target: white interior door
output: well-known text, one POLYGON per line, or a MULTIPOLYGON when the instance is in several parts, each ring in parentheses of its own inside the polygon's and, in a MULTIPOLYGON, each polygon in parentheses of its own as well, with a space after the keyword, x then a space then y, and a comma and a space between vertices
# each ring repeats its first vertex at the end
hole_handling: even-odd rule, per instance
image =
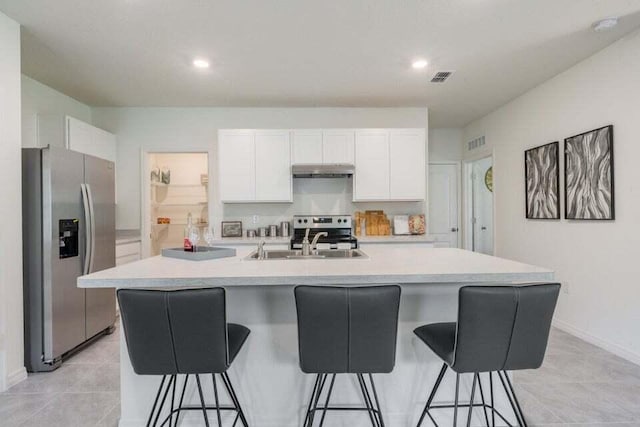
POLYGON ((427 227, 429 235, 431 235, 439 242, 435 245, 442 247, 451 247, 455 248, 459 247, 459 186, 458 182, 459 178, 459 166, 454 163, 449 164, 429 164, 429 215, 427 219, 427 227))
POLYGON ((492 158, 490 157, 476 161, 472 165, 472 204, 473 246, 474 251, 492 255, 494 254, 493 239, 494 232, 493 227, 493 191, 488 186, 492 186, 492 158), (491 178, 487 175, 490 174, 491 178))

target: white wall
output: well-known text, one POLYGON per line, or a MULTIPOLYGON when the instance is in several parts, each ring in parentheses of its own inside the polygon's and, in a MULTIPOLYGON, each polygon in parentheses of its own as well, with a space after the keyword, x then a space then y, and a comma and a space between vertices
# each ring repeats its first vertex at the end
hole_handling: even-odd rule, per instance
POLYGON ((464 131, 460 128, 437 128, 433 129, 429 129, 429 161, 459 161, 463 158, 462 147, 463 135, 464 131))
MULTIPOLYGON (((62 116, 68 115, 91 124, 91 109, 90 107, 27 76, 22 75, 22 143, 23 147, 38 147, 37 134, 37 124, 36 119, 38 114, 56 114, 62 116)), ((61 139, 59 144, 63 145, 64 141, 61 139)))
MULTIPOLYGON (((553 268, 564 287, 556 317, 557 324, 640 364, 640 293, 638 259, 640 243, 640 169, 637 164, 640 157, 640 125, 638 103, 640 95, 640 32, 635 32, 485 117, 470 124, 465 130, 465 142, 484 133, 487 142, 475 156, 495 150, 494 167, 494 190, 496 205, 496 235, 495 246, 497 255, 553 268), (612 222, 560 221, 525 220, 524 172, 523 153, 525 149, 554 141, 609 124, 614 124, 614 135, 616 220, 612 222)), ((564 184, 561 178, 562 194, 564 184)))
POLYGON ((21 130, 20 113, 21 109, 20 76, 20 26, 0 12, 0 184, 2 189, 0 200, 0 217, 4 223, 0 237, 0 392, 26 377, 24 365, 22 283, 21 180, 21 130))
MULTIPOLYGON (((117 211, 117 228, 134 229, 140 227, 140 180, 141 150, 152 151, 209 151, 211 190, 217 186, 211 180, 215 179, 217 131, 222 128, 332 128, 369 127, 428 128, 428 110, 424 108, 93 108, 92 113, 94 125, 118 134, 118 188, 128 188, 127 192, 119 192, 117 211)), ((310 198, 296 195, 330 190, 327 197, 319 196, 317 209, 342 209, 342 204, 351 206, 346 180, 333 181, 330 188, 320 189, 317 183, 310 180, 297 181, 294 187, 294 204, 269 204, 223 205, 216 202, 217 198, 214 192, 209 193, 212 203, 211 221, 217 227, 221 219, 242 219, 246 222, 252 214, 261 213, 260 225, 274 224, 296 213, 303 213, 312 207, 310 198)), ((374 204, 390 213, 424 211, 424 203, 383 203, 374 204)), ((360 209, 369 208, 372 204, 357 204, 360 209)))

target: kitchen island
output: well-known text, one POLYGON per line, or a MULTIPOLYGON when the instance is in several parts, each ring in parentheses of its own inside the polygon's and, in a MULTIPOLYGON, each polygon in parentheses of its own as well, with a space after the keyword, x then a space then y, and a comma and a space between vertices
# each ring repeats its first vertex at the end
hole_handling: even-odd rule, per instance
MULTIPOLYGON (((276 427, 301 426, 315 377, 301 373, 298 365, 296 314, 293 290, 294 285, 345 285, 400 284, 402 288, 396 364, 394 372, 376 378, 386 425, 390 427, 407 427, 415 425, 441 364, 438 358, 411 333, 415 327, 426 323, 455 320, 457 312, 457 289, 464 284, 498 284, 551 281, 554 273, 547 269, 457 249, 438 249, 379 245, 366 250, 367 259, 249 260, 245 258, 254 249, 239 250, 236 257, 198 262, 159 257, 150 258, 78 278, 78 287, 152 288, 177 288, 223 286, 227 289, 227 321, 245 325, 251 329, 251 335, 230 369, 230 375, 251 425, 257 427, 276 427)), ((125 342, 121 332, 121 427, 144 426, 160 379, 155 377, 137 376, 130 365, 125 342)), ((338 377, 331 403, 360 404, 361 400, 354 378, 343 375, 338 377)), ((332 413, 327 416, 326 426, 367 426, 371 423, 365 413, 332 413)), ((447 375, 436 398, 435 402, 450 402, 453 397, 453 375, 447 375)), ((201 413, 191 413, 184 417, 181 425, 202 425, 201 413)), ((450 411, 434 411, 437 422, 450 423, 450 411)), ((462 400, 472 381, 470 376, 462 381, 462 400)), ((198 398, 191 389, 186 396, 195 404, 198 398)), ((497 407, 504 408, 506 398, 499 394, 497 407)), ((211 412, 211 425, 218 425, 211 412)), ((211 383, 205 389, 211 391, 211 383)))

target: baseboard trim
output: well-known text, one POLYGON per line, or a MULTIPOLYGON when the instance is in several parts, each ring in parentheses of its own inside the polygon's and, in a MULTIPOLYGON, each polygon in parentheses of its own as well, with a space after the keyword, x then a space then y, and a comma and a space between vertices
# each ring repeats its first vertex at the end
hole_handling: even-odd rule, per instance
POLYGON ((7 377, 7 389, 27 379, 27 372, 25 367, 23 367, 13 373, 9 374, 7 377))
POLYGON ((554 320, 552 325, 559 329, 612 353, 626 360, 635 364, 640 365, 640 354, 632 352, 614 343, 602 339, 560 320, 554 320))

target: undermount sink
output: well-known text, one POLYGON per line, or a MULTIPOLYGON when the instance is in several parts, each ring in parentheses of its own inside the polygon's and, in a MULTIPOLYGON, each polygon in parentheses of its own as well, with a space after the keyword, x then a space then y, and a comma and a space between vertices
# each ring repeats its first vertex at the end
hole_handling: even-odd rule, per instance
POLYGON ((264 259, 259 259, 257 252, 256 250, 244 259, 248 260, 298 260, 319 259, 365 259, 369 257, 359 249, 330 249, 328 250, 319 250, 315 251, 310 255, 303 255, 301 250, 268 250, 264 251, 264 259))

